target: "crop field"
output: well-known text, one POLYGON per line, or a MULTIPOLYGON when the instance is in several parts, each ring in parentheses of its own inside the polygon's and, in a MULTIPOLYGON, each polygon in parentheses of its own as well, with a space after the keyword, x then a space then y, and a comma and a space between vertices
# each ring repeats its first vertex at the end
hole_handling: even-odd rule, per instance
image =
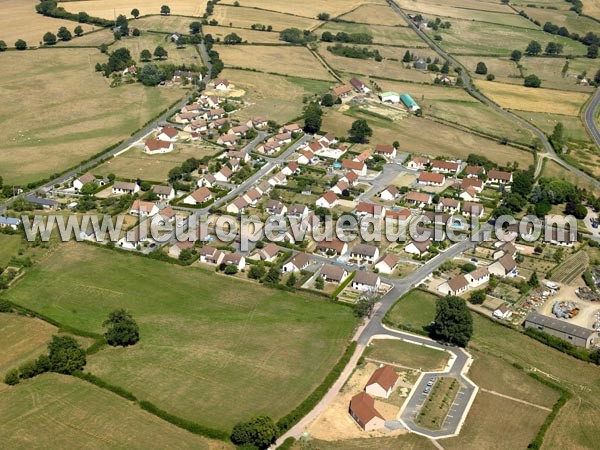
POLYGON ((428 31, 430 36, 437 34, 443 37, 440 46, 455 54, 480 54, 509 55, 515 48, 524 51, 531 40, 536 40, 545 48, 546 44, 551 41, 563 44, 564 48, 563 54, 582 55, 586 53, 586 48, 583 44, 561 36, 548 34, 538 29, 515 28, 507 26, 480 22, 454 19, 450 29, 441 29, 437 31, 428 31))
POLYGON ((130 27, 135 27, 141 30, 151 30, 159 32, 163 32, 172 33, 176 32, 184 34, 190 34, 190 29, 189 27, 190 23, 198 21, 198 19, 194 18, 178 16, 170 16, 152 15, 154 16, 143 17, 136 20, 131 20, 129 23, 130 27))
MULTIPOLYGON (((38 46, 42 40, 43 35, 49 31, 55 34, 61 26, 66 26, 73 34, 73 30, 78 24, 72 21, 52 18, 37 14, 35 10, 35 5, 40 2, 36 0, 2 0, 2 13, 0 16, 0 40, 4 40, 9 47, 13 47, 16 40, 21 39, 25 40, 29 46, 38 46)), ((92 30, 94 27, 90 25, 80 24, 86 32, 92 30)), ((0 65, 2 65, 2 59, 0 59, 0 65)))
MULTIPOLYGON (((560 27, 564 26, 572 33, 577 33, 582 36, 591 31, 596 32, 600 24, 591 19, 579 15, 573 11, 565 10, 559 10, 536 8, 532 8, 525 6, 527 7, 519 8, 526 12, 528 16, 539 21, 542 24, 550 22, 560 27)), ((583 2, 584 4, 589 2, 583 2)))
POLYGON ((85 11, 92 16, 108 19, 114 19, 115 15, 124 15, 129 18, 132 17, 130 13, 133 8, 137 8, 142 15, 153 14, 159 14, 162 5, 168 4, 172 15, 199 16, 204 14, 207 2, 204 0, 179 0, 171 2, 166 2, 163 0, 83 0, 79 1, 60 2, 59 5, 69 12, 77 13, 81 11, 85 11))
POLYGON ((372 142, 392 142, 396 139, 400 141, 402 150, 438 156, 452 156, 465 159, 477 149, 486 148, 487 157, 501 165, 509 161, 518 161, 523 168, 533 163, 533 158, 531 154, 508 146, 501 145, 495 141, 475 135, 471 133, 429 120, 410 116, 406 119, 394 122, 367 115, 355 113, 351 110, 344 113, 334 110, 330 110, 325 114, 322 129, 333 132, 338 136, 346 136, 354 120, 362 118, 368 121, 373 130, 372 142))
POLYGON ((72 166, 125 138, 162 110, 184 95, 180 89, 164 89, 146 88, 138 84, 109 88, 110 81, 94 71, 95 63, 106 59, 95 49, 54 49, 25 52, 6 52, 0 55, 0 73, 5 80, 0 87, 0 95, 3 100, 0 110, 0 130, 4 138, 0 154, 4 179, 8 183, 25 183, 42 178, 72 166), (44 86, 45 96, 39 96, 39 86, 44 86), (45 111, 44 120, 40 120, 39 110, 45 111))
POLYGON ((376 339, 371 342, 364 355, 367 358, 421 370, 426 371, 440 370, 444 368, 449 358, 449 353, 395 339, 376 339))
MULTIPOLYGON (((457 0, 452 2, 453 7, 466 10, 468 10, 464 12, 469 14, 470 10, 483 11, 488 11, 506 13, 508 9, 506 6, 492 0, 457 0)), ((447 7, 448 3, 443 0, 395 0, 396 3, 403 8, 410 9, 424 10, 428 7, 432 14, 436 14, 433 8, 442 7, 447 7)))
POLYGON ((351 311, 341 306, 277 290, 271 290, 249 282, 222 278, 211 271, 173 265, 132 255, 125 255, 94 247, 69 244, 61 247, 9 292, 8 298, 60 321, 86 330, 100 332, 102 322, 110 311, 120 307, 130 311, 140 324, 141 342, 133 348, 108 348, 90 357, 87 370, 174 414, 211 426, 228 430, 235 422, 263 413, 278 419, 299 404, 321 381, 341 355, 355 323, 351 311), (67 279, 72 289, 63 289, 67 279))
POLYGON ((2 352, 0 352, 0 376, 2 379, 9 370, 17 368, 24 362, 35 359, 46 350, 47 344, 50 340, 52 335, 57 333, 57 328, 39 319, 20 316, 14 314, 0 313, 0 348, 2 348, 2 352))
POLYGON ((282 123, 298 117, 302 112, 303 104, 302 100, 306 96, 325 93, 331 86, 331 82, 270 74, 259 73, 250 71, 230 69, 225 69, 220 76, 233 81, 239 88, 245 90, 246 94, 243 98, 246 105, 240 110, 235 112, 235 118, 248 119, 255 117, 272 117, 282 123))
POLYGON ((233 29, 223 26, 203 26, 203 34, 211 34, 216 40, 220 39, 222 41, 224 37, 233 32, 240 36, 243 40, 249 43, 270 44, 285 44, 285 42, 279 39, 279 33, 275 32, 258 31, 245 29, 233 29))
POLYGON ((352 22, 372 24, 377 25, 400 26, 408 26, 405 20, 401 16, 397 14, 386 4, 377 4, 369 3, 360 6, 352 11, 341 16, 340 19, 352 22))
POLYGON ((266 26, 272 26, 274 31, 280 31, 287 28, 294 27, 301 29, 312 29, 320 23, 318 20, 304 17, 290 15, 272 11, 267 11, 251 8, 226 6, 221 4, 216 4, 213 14, 209 17, 218 21, 218 23, 224 26, 232 26, 238 28, 250 28, 252 24, 262 24, 266 26))
POLYGON ((480 90, 487 96, 504 108, 524 111, 541 112, 575 116, 579 114, 581 108, 589 96, 589 94, 584 93, 561 91, 552 89, 538 88, 529 88, 522 86, 477 80, 475 83, 480 90))
POLYGON ((226 66, 231 66, 258 70, 259 71, 283 74, 299 77, 326 80, 332 80, 332 77, 316 58, 312 55, 308 49, 302 47, 278 46, 263 46, 255 45, 251 47, 236 45, 238 46, 226 45, 215 45, 214 47, 219 53, 226 66))
POLYGON ((105 176, 111 173, 123 178, 130 179, 141 179, 162 182, 167 180, 169 170, 179 165, 189 158, 201 158, 208 155, 213 155, 221 151, 222 148, 207 143, 201 145, 177 143, 173 151, 165 154, 149 155, 143 152, 142 148, 138 147, 134 147, 119 156, 110 159, 98 167, 94 168, 94 173, 100 176, 105 176))
POLYGON ((35 449, 84 448, 92 450, 129 448, 133 449, 162 448, 175 448, 206 450, 223 450, 233 448, 229 444, 209 440, 176 427, 144 411, 137 406, 118 396, 74 377, 48 373, 22 383, 17 386, 0 392, 0 438, 4 447, 16 450, 35 449))
POLYGON ((152 54, 157 46, 162 46, 168 53, 168 57, 160 61, 154 61, 158 63, 165 63, 179 65, 190 65, 203 66, 202 60, 194 45, 187 45, 183 48, 177 48, 176 44, 171 42, 167 34, 162 34, 146 32, 142 32, 141 36, 125 38, 116 42, 111 48, 111 52, 122 47, 129 49, 131 56, 134 60, 139 61, 141 50, 148 49, 152 54))
MULTIPOLYGON (((317 30, 319 37, 323 32, 328 31, 334 33, 342 32, 353 33, 366 33, 372 35, 374 44, 380 44, 407 47, 426 47, 425 42, 411 29, 407 27, 374 25, 359 23, 328 22, 317 30)), ((401 59, 404 53, 403 49, 398 49, 399 60, 401 59)), ((393 13, 390 9, 391 15, 393 13)))
MULTIPOLYGON (((269 11, 273 11, 316 19, 317 15, 322 12, 328 13, 333 17, 337 16, 355 8, 368 1, 362 0, 329 0, 325 2, 321 0, 308 0, 300 2, 294 1, 266 0, 244 0, 241 5, 248 8, 260 8, 269 11)), ((219 4, 226 5, 233 5, 233 0, 224 0, 219 4)), ((375 2, 383 3, 383 0, 376 0, 375 2)))

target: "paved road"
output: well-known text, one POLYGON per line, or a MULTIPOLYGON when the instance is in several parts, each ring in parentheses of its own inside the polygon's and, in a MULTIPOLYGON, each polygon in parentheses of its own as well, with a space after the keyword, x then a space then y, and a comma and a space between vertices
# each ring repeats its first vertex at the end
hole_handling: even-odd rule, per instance
POLYGON ((597 88, 585 111, 584 120, 585 124, 597 147, 600 149, 600 132, 596 123, 595 119, 597 110, 600 106, 600 88, 597 88))

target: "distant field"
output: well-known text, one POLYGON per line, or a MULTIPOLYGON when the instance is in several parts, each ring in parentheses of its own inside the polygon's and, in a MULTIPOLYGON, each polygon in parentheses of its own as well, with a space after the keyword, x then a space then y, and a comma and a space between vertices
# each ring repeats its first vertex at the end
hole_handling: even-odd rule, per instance
POLYGON ((487 96, 504 108, 525 111, 542 112, 576 116, 578 115, 582 106, 589 96, 588 94, 562 91, 552 89, 538 88, 529 88, 521 86, 478 80, 474 82, 482 91, 487 96))
POLYGON ((208 440, 179 428, 142 410, 137 406, 120 397, 77 378, 55 374, 45 374, 0 392, 0 438, 4 447, 16 450, 84 448, 90 450, 130 448, 143 450, 149 448, 211 450, 223 450, 232 448, 230 444, 208 440))
POLYGON ((332 77, 316 58, 310 53, 308 49, 302 47, 278 46, 263 46, 255 45, 251 47, 240 45, 215 45, 214 49, 218 51, 226 66, 230 66, 254 69, 261 71, 314 79, 327 80, 332 80, 332 77))
POLYGON ((77 13, 81 11, 85 11, 92 16, 108 19, 114 19, 115 15, 123 14, 129 18, 132 17, 130 13, 133 8, 137 8, 142 15, 151 14, 159 14, 162 5, 168 4, 172 15, 200 16, 204 14, 206 6, 206 0, 179 0, 170 2, 163 0, 82 0, 76 1, 61 2, 59 5, 69 12, 77 13))
MULTIPOLYGON (((593 87, 580 85, 577 75, 586 69, 590 76, 593 76, 594 72, 593 68, 579 62, 575 62, 582 60, 569 60, 569 68, 563 77, 562 71, 567 59, 555 58, 532 58, 524 57, 520 62, 524 68, 524 75, 536 74, 542 81, 542 86, 549 88, 577 91, 591 93, 594 89, 593 87), (572 67, 571 61, 574 63, 572 67), (580 67, 580 70, 575 70, 580 67)), ((522 80, 515 80, 516 83, 522 84, 522 80)))
MULTIPOLYGON (((40 2, 37 0, 2 0, 2 14, 0 14, 0 40, 4 40, 8 47, 14 47, 15 40, 20 39, 25 40, 29 46, 38 46, 42 40, 43 35, 49 31, 55 34, 61 26, 66 26, 73 34, 73 30, 77 25, 81 25, 85 32, 94 29, 93 25, 79 24, 73 21, 50 18, 36 13, 34 6, 40 2)), ((4 64, 0 57, 0 66, 4 64)))
MULTIPOLYGON (((593 185, 584 179, 564 168, 554 161, 546 161, 542 172, 542 176, 552 177, 566 180, 574 184, 592 191, 596 189, 593 185)), ((595 157, 596 161, 590 160, 580 161, 587 169, 595 173, 599 172, 598 157, 595 157)))
POLYGON ((454 19, 464 19, 522 28, 537 29, 538 27, 506 6, 502 12, 495 12, 476 9, 468 9, 461 7, 456 7, 452 4, 447 6, 443 6, 439 4, 430 4, 419 2, 415 2, 411 5, 407 5, 407 9, 416 14, 420 13, 427 17, 438 17, 444 21, 450 21, 452 24, 454 19))
POLYGON ((365 357, 384 362, 427 371, 440 370, 444 368, 449 358, 449 353, 395 339, 374 339, 370 344, 364 354, 365 357))
POLYGON ((168 180, 168 172, 174 167, 179 165, 186 160, 193 157, 198 158, 218 153, 222 148, 207 144, 200 147, 193 145, 183 144, 177 143, 172 153, 153 155, 148 155, 144 153, 140 147, 135 147, 120 155, 111 159, 94 169, 94 173, 98 175, 107 175, 111 173, 123 178, 132 179, 141 179, 162 182, 168 180))
POLYGON ((332 82, 260 73, 249 71, 230 69, 226 69, 219 75, 232 81, 240 88, 247 92, 243 99, 247 104, 240 110, 235 112, 235 118, 248 119, 255 117, 271 117, 282 123, 294 119, 301 114, 304 105, 302 101, 305 96, 311 96, 315 94, 322 94, 330 89, 332 82))
POLYGON ((1 171, 5 182, 18 184, 33 181, 70 167, 128 136, 156 114, 185 94, 180 88, 168 89, 146 88, 138 84, 109 88, 110 81, 94 71, 95 62, 105 61, 106 57, 94 49, 54 49, 25 52, 6 52, 0 55, 0 73, 4 81, 0 86, 0 96, 4 100, 0 109, 0 129, 4 140, 0 149, 1 171), (39 95, 39 87, 44 86, 44 96, 39 95), (40 110, 49 112, 40 120, 40 110))
POLYGON ((220 25, 244 28, 250 28, 252 24, 262 24, 266 26, 271 25, 274 31, 280 31, 287 28, 292 27, 303 29, 311 29, 320 23, 319 20, 284 14, 273 11, 267 11, 251 8, 226 6, 218 4, 214 7, 214 12, 211 16, 211 20, 216 19, 220 25))
MULTIPOLYGON (((543 24, 547 22, 550 22, 560 27, 564 26, 568 29, 570 33, 577 33, 582 36, 591 31, 597 32, 600 25, 598 22, 588 18, 580 16, 573 11, 565 10, 559 10, 525 7, 524 7, 522 9, 532 18, 537 20, 543 24)), ((593 0, 587 0, 582 3, 589 3, 593 0)))
POLYGON ((188 45, 183 48, 177 48, 175 43, 171 42, 167 34, 161 34, 146 32, 142 32, 141 36, 125 38, 116 42, 111 48, 111 52, 122 47, 128 48, 134 60, 139 61, 141 50, 148 49, 152 54, 157 46, 162 46, 168 53, 168 57, 157 63, 164 63, 180 65, 192 65, 203 66, 202 60, 194 45, 188 45))
MULTIPOLYGON (((508 7, 498 2, 491 0, 457 0, 452 2, 452 7, 465 9, 467 14, 471 10, 501 12, 505 12, 510 11, 508 7)), ((443 0, 393 0, 403 8, 410 9, 415 9, 422 10, 426 8, 446 7, 449 4, 443 0)))
POLYGON ((568 139, 580 141, 589 141, 590 139, 584 126, 579 117, 556 114, 551 114, 543 112, 521 111, 517 111, 517 114, 530 122, 547 134, 551 134, 555 126, 558 122, 562 123, 565 129, 565 133, 568 139))
POLYGON ((195 18, 176 16, 169 16, 153 15, 155 16, 145 17, 135 20, 130 20, 129 24, 131 27, 135 27, 141 30, 149 30, 172 33, 177 32, 184 34, 189 34, 190 32, 189 24, 199 20, 195 18))
POLYGON ((39 319, 20 316, 14 314, 0 313, 0 348, 2 348, 2 352, 0 352, 0 379, 2 379, 9 370, 17 368, 23 363, 34 359, 46 351, 47 344, 51 340, 51 336, 58 331, 56 327, 39 319))
MULTIPOLYGON (((343 32, 352 33, 366 33, 372 35, 374 43, 379 44, 393 45, 407 47, 426 47, 425 42, 409 27, 372 25, 359 23, 328 22, 317 30, 319 37, 324 31, 329 31, 333 33, 343 32)), ((396 49, 400 60, 404 53, 401 49, 396 49)), ((390 15, 394 12, 390 10, 390 15)))
POLYGON ((241 37, 245 41, 252 43, 285 44, 285 42, 279 39, 279 33, 275 32, 258 31, 245 29, 233 29, 223 26, 203 26, 203 34, 211 34, 215 39, 219 39, 222 41, 224 37, 231 33, 235 33, 241 37))
MULTIPOLYGON (((366 2, 365 0, 329 0, 325 1, 319 0, 306 0, 301 2, 293 1, 267 0, 246 0, 239 2, 243 7, 254 8, 261 8, 269 11, 273 11, 307 17, 316 19, 317 15, 322 12, 327 13, 334 17, 352 9, 366 2)), ((223 0, 220 4, 227 5, 233 5, 233 0, 223 0)), ((372 3, 383 3, 383 0, 376 0, 372 3)))
POLYGON ((8 293, 9 299, 45 314, 61 322, 91 331, 100 332, 102 322, 114 308, 127 308, 140 324, 141 342, 133 348, 107 348, 89 358, 87 370, 175 414, 210 426, 228 429, 238 421, 262 413, 278 419, 299 404, 321 381, 341 355, 356 321, 348 308, 287 292, 264 288, 257 284, 225 278, 193 267, 182 267, 132 255, 126 255, 95 247, 70 244, 63 246, 32 270, 24 280, 8 293), (68 281, 70 289, 63 289, 68 281))
POLYGON ((588 15, 600 20, 600 0, 589 0, 585 2, 584 3, 583 8, 583 12, 588 15))
POLYGON ((460 57, 460 61, 469 71, 471 76, 477 79, 485 79, 487 75, 479 75, 475 73, 476 66, 480 62, 484 62, 488 70, 488 74, 494 74, 496 82, 523 84, 523 80, 515 62, 506 57, 472 56, 463 56, 460 57))
POLYGON ((368 3, 360 6, 354 10, 341 16, 340 19, 361 23, 365 23, 377 25, 402 26, 408 26, 405 20, 399 15, 394 12, 388 5, 384 4, 379 5, 377 4, 368 3))

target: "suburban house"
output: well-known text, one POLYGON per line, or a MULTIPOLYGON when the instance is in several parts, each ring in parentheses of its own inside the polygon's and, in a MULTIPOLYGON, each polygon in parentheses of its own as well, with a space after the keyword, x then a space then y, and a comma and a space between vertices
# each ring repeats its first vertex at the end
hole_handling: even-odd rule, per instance
POLYGON ((596 334, 595 330, 584 328, 559 319, 543 315, 537 312, 532 312, 525 318, 524 325, 525 328, 532 328, 562 339, 578 347, 589 348, 591 347, 592 340, 596 334))
POLYGON ((244 212, 245 210, 249 205, 249 203, 244 196, 239 196, 225 208, 228 213, 235 214, 240 214, 244 212))
POLYGON ((245 124, 249 127, 258 128, 256 129, 265 128, 268 124, 268 119, 261 117, 257 118, 252 118, 245 124))
POLYGON ((458 275, 443 283, 437 289, 442 293, 446 295, 460 295, 468 290, 469 286, 469 283, 467 279, 464 275, 458 275))
POLYGON ((254 206, 262 197, 261 193, 255 188, 253 188, 246 192, 243 196, 246 199, 250 205, 254 206))
POLYGON ((260 260, 269 262, 273 262, 276 258, 279 252, 279 248, 275 243, 271 242, 265 245, 262 249, 257 250, 255 254, 260 260))
POLYGON ((158 219, 158 223, 162 223, 164 225, 168 223, 172 223, 175 219, 176 215, 175 211, 169 206, 168 207, 161 209, 158 213, 155 219, 155 220, 158 219))
POLYGON ((505 255, 513 256, 517 253, 517 249, 513 243, 511 242, 503 242, 505 243, 501 243, 499 247, 494 252, 492 256, 495 261, 505 255))
POLYGON ((128 182, 116 181, 112 187, 112 194, 133 194, 137 193, 140 189, 139 185, 134 182, 128 182))
POLYGON ((151 155, 156 154, 167 153, 173 151, 173 143, 169 141, 158 139, 146 139, 144 147, 144 152, 151 155))
POLYGON ((460 201, 455 199, 449 198, 441 198, 438 204, 436 210, 446 212, 452 214, 456 213, 460 211, 460 201))
POLYGON ((503 320, 508 318, 512 315, 512 311, 508 309, 505 305, 501 305, 493 311, 492 316, 497 319, 503 320))
POLYGON ((406 164, 407 168, 414 170, 425 170, 431 161, 427 158, 423 157, 414 157, 406 164))
POLYGON ((169 201, 174 199, 175 197, 175 190, 170 186, 159 185, 156 185, 152 186, 152 192, 161 200, 169 201))
POLYGON ((200 187, 204 186, 209 188, 213 187, 216 183, 217 179, 216 181, 214 174, 207 173, 202 177, 197 180, 197 186, 200 187))
POLYGON ((287 166, 283 167, 281 171, 287 176, 295 175, 296 174, 300 173, 300 169, 297 162, 290 162, 287 166))
POLYGON ((389 253, 379 259, 377 263, 375 264, 374 268, 380 272, 378 273, 390 274, 394 272, 398 265, 399 260, 399 256, 389 253))
POLYGON ((292 123, 292 124, 285 125, 283 126, 279 129, 279 133, 300 133, 302 132, 302 128, 297 124, 296 123, 292 123))
POLYGON ((150 217, 155 215, 159 212, 159 208, 155 203, 141 200, 140 199, 136 199, 133 204, 130 210, 130 214, 135 216, 144 217, 150 217))
POLYGON ((488 174, 488 181, 490 184, 501 185, 512 183, 513 180, 512 173, 510 172, 495 170, 490 170, 488 174))
POLYGON ((432 172, 437 173, 441 173, 448 174, 457 175, 460 169, 461 165, 457 162, 441 160, 434 160, 431 165, 432 172))
POLYGON ((563 246, 568 247, 572 247, 577 240, 577 233, 575 229, 571 229, 567 230, 560 228, 556 226, 552 226, 550 231, 550 235, 548 240, 545 235, 544 237, 550 244, 563 246))
POLYGON ((399 377, 390 365, 382 365, 377 369, 375 370, 365 386, 365 391, 368 395, 384 398, 389 398, 395 387, 399 377))
POLYGON ((395 160, 397 155, 397 150, 394 146, 390 145, 386 145, 378 144, 375 148, 375 153, 384 157, 391 160, 395 160))
POLYGON ((0 216, 0 228, 10 228, 16 231, 21 224, 21 220, 17 218, 8 217, 4 216, 0 216))
POLYGON ((406 195, 405 200, 407 204, 416 206, 419 208, 423 208, 424 206, 431 205, 432 201, 432 197, 430 194, 411 191, 406 195))
POLYGON ((184 131, 188 132, 192 132, 203 133, 207 132, 208 130, 207 122, 205 120, 201 119, 201 120, 194 121, 188 124, 184 127, 184 131))
POLYGON ((267 203, 265 208, 266 212, 270 215, 275 215, 280 216, 285 215, 287 211, 287 207, 281 202, 277 200, 270 199, 267 203))
POLYGON ((374 399, 365 392, 361 392, 353 397, 350 402, 349 413, 361 428, 366 431, 373 431, 385 428, 385 420, 381 414, 374 408, 374 399))
POLYGON ((351 94, 352 92, 352 86, 348 85, 349 84, 345 84, 332 89, 332 93, 334 97, 338 97, 342 98, 347 96, 351 94))
POLYGON ((462 191, 459 195, 459 196, 463 201, 470 202, 477 202, 479 199, 477 195, 477 191, 472 187, 468 187, 462 191))
POLYGON ((462 211, 462 215, 466 217, 476 217, 481 218, 484 214, 484 207, 482 204, 474 202, 463 202, 462 211))
POLYGON ((236 135, 237 136, 241 137, 245 137, 248 131, 249 131, 249 127, 246 125, 238 125, 232 127, 229 132, 236 135))
POLYGON ((341 255, 347 252, 348 247, 347 243, 339 240, 332 240, 330 241, 324 240, 317 243, 316 250, 319 252, 324 253, 328 255, 341 255))
POLYGON ((345 279, 347 275, 347 271, 342 267, 327 264, 323 266, 320 272, 320 274, 323 278, 325 282, 340 283, 344 279, 345 279))
POLYGON ((399 211, 394 210, 390 209, 386 210, 386 222, 389 218, 389 220, 397 221, 401 225, 406 224, 412 216, 411 212, 408 208, 404 208, 399 211))
POLYGON ((350 170, 354 172, 356 175, 361 176, 366 176, 367 172, 367 167, 365 163, 363 162, 359 162, 346 159, 345 158, 342 162, 342 169, 346 170, 350 170))
POLYGON ((300 219, 304 218, 308 216, 309 210, 307 206, 306 205, 298 204, 294 204, 289 207, 287 212, 287 216, 291 218, 295 218, 300 219))
POLYGON ((223 108, 214 108, 209 110, 205 114, 205 118, 214 122, 212 123, 213 127, 218 128, 222 127, 226 123, 230 123, 231 119, 227 118, 223 118, 226 113, 223 108), (215 120, 217 119, 222 119, 219 121, 215 120))
POLYGON ((263 153, 267 155, 271 155, 281 150, 281 144, 277 141, 273 140, 273 141, 266 142, 260 145, 257 149, 258 151, 263 153))
POLYGON ((238 253, 229 253, 225 254, 221 262, 223 264, 226 266, 235 266, 239 271, 244 270, 246 264, 244 256, 238 253))
POLYGON ((299 155, 300 155, 297 160, 297 163, 303 165, 309 165, 318 160, 313 151, 309 149, 303 149, 298 151, 299 155))
POLYGON ((199 258, 200 262, 212 264, 216 264, 216 265, 220 264, 225 255, 223 252, 214 248, 209 246, 204 246, 199 251, 199 258))
POLYGON ((368 150, 364 150, 364 151, 359 154, 359 155, 354 157, 353 160, 353 161, 358 162, 363 162, 370 158, 371 156, 371 152, 368 150))
POLYGON ((305 253, 298 253, 287 261, 282 267, 282 271, 285 273, 292 272, 298 272, 307 268, 310 264, 310 260, 309 256, 305 253))
POLYGON ((224 134, 219 136, 217 140, 217 144, 230 146, 237 145, 240 139, 238 135, 227 133, 229 134, 224 134))
POLYGON ((404 249, 407 253, 422 256, 429 252, 427 251, 431 245, 431 240, 427 239, 429 240, 423 241, 413 241, 407 245, 404 249))
POLYGON ((333 192, 329 191, 324 194, 318 199, 315 201, 316 206, 325 208, 329 209, 338 205, 339 201, 339 199, 337 195, 333 192))
POLYGON ((421 172, 416 180, 419 184, 431 186, 443 186, 445 182, 445 177, 443 174, 439 173, 425 172, 421 172))
POLYGON ((206 187, 200 187, 189 195, 183 199, 183 203, 189 205, 199 205, 204 203, 212 199, 212 194, 210 190, 206 187))
POLYGON ((363 291, 371 291, 373 292, 378 290, 381 284, 381 279, 377 274, 364 271, 357 271, 352 281, 352 288, 356 290, 363 291))
POLYGON ((385 201, 392 201, 396 200, 399 196, 399 191, 397 187, 393 185, 388 185, 380 194, 380 198, 385 201))
POLYGON ((368 217, 380 218, 384 218, 386 213, 386 209, 384 206, 372 203, 364 202, 360 201, 356 209, 356 216, 361 218, 368 217))
POLYGON ((272 186, 283 185, 287 183, 287 179, 285 175, 282 171, 280 171, 270 178, 268 181, 272 186))
POLYGON ((186 240, 178 242, 169 247, 168 254, 171 257, 176 258, 178 259, 181 254, 182 250, 190 250, 194 248, 196 244, 192 241, 186 240))
POLYGON ((214 81, 214 88, 217 90, 228 90, 230 86, 230 82, 228 80, 224 79, 218 79, 214 81))
POLYGON ((89 171, 73 181, 72 185, 75 190, 80 191, 83 186, 88 183, 94 182, 96 181, 96 177, 92 174, 89 171))
POLYGON ((378 247, 372 245, 364 244, 359 244, 350 249, 350 258, 360 262, 363 261, 367 263, 374 263, 379 257, 379 251, 378 247))
POLYGON ((148 237, 140 232, 140 227, 133 228, 134 229, 127 231, 125 235, 118 241, 118 246, 123 249, 134 250, 136 249, 144 243, 148 241, 148 237))
POLYGON ((180 112, 175 115, 175 121, 179 123, 188 124, 196 119, 201 116, 201 112, 180 112))
POLYGON ((488 267, 489 273, 501 277, 511 277, 517 275, 517 264, 511 255, 505 255, 493 263, 488 267))
POLYGON ((284 145, 292 142, 292 137, 291 133, 281 133, 276 135, 269 139, 269 141, 276 141, 280 143, 278 144, 284 145))
POLYGON ((335 186, 331 188, 331 191, 339 195, 343 195, 344 191, 348 191, 350 187, 350 185, 346 182, 342 180, 340 180, 335 186))
POLYGON ((371 92, 371 89, 370 89, 360 80, 356 78, 351 78, 349 82, 356 90, 362 93, 367 94, 371 92))
POLYGON ((221 182, 228 182, 230 181, 232 176, 233 176, 233 172, 229 167, 225 166, 223 166, 220 170, 220 171, 215 174, 214 175, 215 180, 221 182))
POLYGON ((479 193, 483 190, 485 183, 481 180, 477 178, 462 178, 460 186, 462 189, 466 189, 470 188, 474 189, 477 193, 479 193))
POLYGON ((482 166, 478 166, 468 165, 465 170, 465 173, 468 178, 477 178, 482 175, 486 174, 485 168, 482 166))
POLYGON ((490 275, 489 271, 487 267, 481 267, 465 275, 465 277, 469 283, 470 287, 474 288, 479 286, 489 281, 490 275))
POLYGON ((345 173, 345 175, 339 180, 346 182, 350 186, 354 186, 358 179, 358 175, 353 171, 349 171, 345 173))
POLYGON ((172 126, 168 125, 163 127, 157 137, 158 137, 159 140, 170 142, 175 142, 178 138, 178 130, 172 126))
POLYGON ((257 185, 256 188, 262 195, 266 195, 267 194, 271 191, 272 187, 270 183, 269 182, 265 180, 257 185))

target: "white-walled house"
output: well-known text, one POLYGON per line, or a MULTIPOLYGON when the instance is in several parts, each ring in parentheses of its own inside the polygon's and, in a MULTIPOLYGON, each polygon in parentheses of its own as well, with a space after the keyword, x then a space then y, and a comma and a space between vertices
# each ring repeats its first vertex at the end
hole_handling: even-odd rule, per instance
POLYGON ((178 131, 175 127, 168 125, 162 128, 160 133, 157 135, 158 139, 164 141, 173 142, 177 141, 178 137, 178 131))
POLYGON ((438 288, 439 292, 445 295, 460 295, 468 290, 469 286, 469 282, 464 275, 459 275, 441 284, 438 288))
POLYGON ((388 253, 380 258, 374 267, 380 273, 386 274, 390 274, 394 272, 398 265, 399 257, 391 253, 388 253))
POLYGON ((465 277, 469 283, 470 287, 474 288, 479 286, 489 281, 490 275, 489 271, 487 267, 481 267, 465 275, 465 277))
POLYGON ((212 194, 210 190, 206 187, 202 187, 191 193, 191 194, 184 198, 183 203, 190 205, 198 205, 204 203, 212 198, 212 194))
POLYGON ((298 272, 307 268, 310 264, 310 260, 309 256, 305 253, 298 253, 287 261, 282 267, 282 271, 285 273, 298 272))
POLYGON ((397 384, 399 378, 398 376, 391 366, 386 365, 382 365, 377 369, 375 370, 365 386, 365 391, 368 395, 384 398, 389 398, 397 384))
POLYGON ((144 217, 150 217, 155 215, 159 212, 159 208, 155 203, 138 199, 136 199, 133 204, 130 210, 130 214, 135 216, 144 217))
POLYGON ((353 280, 352 281, 352 288, 359 291, 371 291, 373 292, 378 290, 381 284, 381 279, 377 274, 364 271, 357 271, 353 280))
POLYGON ((333 192, 332 191, 328 191, 328 192, 324 194, 318 199, 315 201, 316 206, 325 208, 329 209, 334 207, 338 205, 339 201, 339 199, 337 195, 333 192))
POLYGON ((137 193, 140 189, 139 185, 134 182, 126 182, 118 181, 113 184, 112 189, 112 193, 117 195, 128 194, 133 194, 137 193))

